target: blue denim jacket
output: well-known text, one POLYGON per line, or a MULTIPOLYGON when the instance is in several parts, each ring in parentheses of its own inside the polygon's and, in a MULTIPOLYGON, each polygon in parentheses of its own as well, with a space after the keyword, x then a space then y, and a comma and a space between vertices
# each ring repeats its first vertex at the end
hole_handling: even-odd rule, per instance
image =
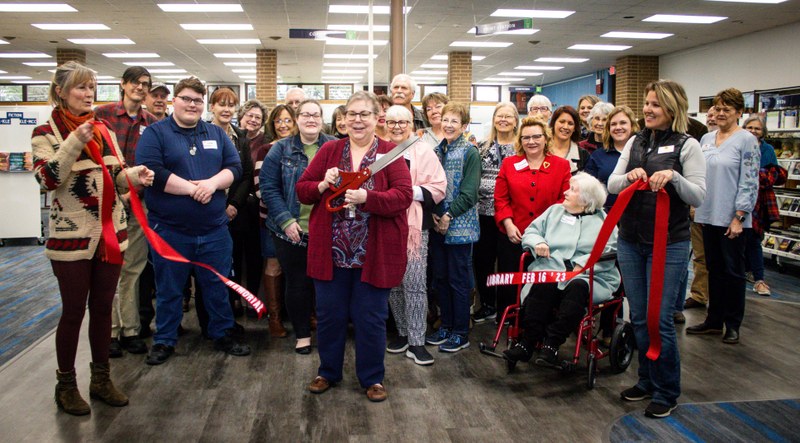
MULTIPOLYGON (((308 165, 309 161, 303 150, 303 145, 299 134, 278 141, 272 146, 264 159, 259 176, 259 184, 262 200, 267 207, 266 227, 280 236, 284 233, 281 225, 293 218, 298 220, 300 212, 300 204, 296 195, 295 185, 308 165)), ((320 132, 318 143, 320 147, 326 142, 336 140, 336 138, 320 132)))

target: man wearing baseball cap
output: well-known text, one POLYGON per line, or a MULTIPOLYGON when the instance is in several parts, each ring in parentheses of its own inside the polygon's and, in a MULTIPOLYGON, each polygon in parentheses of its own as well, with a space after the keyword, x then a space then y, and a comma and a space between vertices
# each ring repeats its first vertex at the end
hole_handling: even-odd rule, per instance
POLYGON ((156 117, 159 121, 169 116, 168 112, 167 101, 170 92, 166 84, 159 82, 154 82, 151 87, 149 92, 145 98, 144 104, 147 110, 156 117))

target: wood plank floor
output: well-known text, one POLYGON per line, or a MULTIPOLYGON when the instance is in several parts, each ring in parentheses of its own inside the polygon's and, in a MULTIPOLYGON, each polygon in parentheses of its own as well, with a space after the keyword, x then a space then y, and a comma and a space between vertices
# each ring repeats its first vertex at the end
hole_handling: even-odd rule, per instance
MULTIPOLYGON (((591 442, 607 441, 611 423, 628 412, 641 411, 645 405, 620 402, 619 392, 635 383, 635 363, 625 374, 611 375, 604 360, 594 391, 584 389, 585 369, 569 376, 521 363, 513 374, 507 374, 503 361, 479 354, 477 342, 489 340, 495 329, 487 324, 476 326, 471 335, 472 347, 453 356, 433 352, 437 362, 431 367, 420 367, 404 356, 386 355, 388 400, 379 404, 368 403, 355 378, 352 342, 348 342, 344 382, 323 395, 312 395, 304 389, 316 372, 319 357, 295 355, 292 339, 269 339, 265 322, 244 321, 254 354, 245 358, 230 357, 211 350, 211 343, 199 337, 193 310, 184 321, 191 333, 181 338, 176 355, 160 367, 145 366, 143 356, 129 356, 111 361, 115 381, 132 399, 128 408, 112 408, 92 400, 92 414, 87 417, 74 417, 58 412, 52 400, 56 368, 53 336, 46 337, 0 369, 0 441, 194 442, 260 441, 385 442, 428 441, 432 442, 537 441, 591 442)), ((740 346, 722 345, 721 337, 687 336, 678 326, 682 363, 683 393, 680 403, 758 400, 800 398, 800 379, 796 376, 800 355, 796 350, 800 333, 800 304, 749 296, 740 346)), ((88 397, 88 364, 90 357, 84 326, 77 362, 81 391, 88 397)), ((788 284, 773 288, 782 293, 798 294, 797 278, 786 278, 788 284)), ((689 325, 701 321, 703 313, 695 309, 686 311, 689 325)))

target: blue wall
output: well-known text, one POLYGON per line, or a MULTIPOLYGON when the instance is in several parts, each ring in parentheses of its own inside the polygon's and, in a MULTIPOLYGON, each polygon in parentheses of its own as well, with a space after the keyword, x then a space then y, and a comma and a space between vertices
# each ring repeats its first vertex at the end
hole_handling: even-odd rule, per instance
POLYGON ((573 79, 563 81, 550 85, 544 85, 542 88, 542 94, 549 98, 554 105, 554 108, 563 105, 569 105, 577 108, 579 98, 584 95, 590 94, 595 95, 595 83, 596 75, 600 75, 603 80, 603 94, 598 95, 602 101, 609 102, 609 79, 608 70, 603 70, 573 79))

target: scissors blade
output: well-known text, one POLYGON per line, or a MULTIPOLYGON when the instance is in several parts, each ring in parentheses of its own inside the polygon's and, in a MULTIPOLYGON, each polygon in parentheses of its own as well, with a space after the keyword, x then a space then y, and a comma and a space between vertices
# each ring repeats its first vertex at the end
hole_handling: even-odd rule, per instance
POLYGON ((374 175, 381 170, 390 164, 405 153, 413 144, 421 139, 415 135, 411 135, 411 137, 397 146, 366 168, 369 169, 371 175, 374 175))

